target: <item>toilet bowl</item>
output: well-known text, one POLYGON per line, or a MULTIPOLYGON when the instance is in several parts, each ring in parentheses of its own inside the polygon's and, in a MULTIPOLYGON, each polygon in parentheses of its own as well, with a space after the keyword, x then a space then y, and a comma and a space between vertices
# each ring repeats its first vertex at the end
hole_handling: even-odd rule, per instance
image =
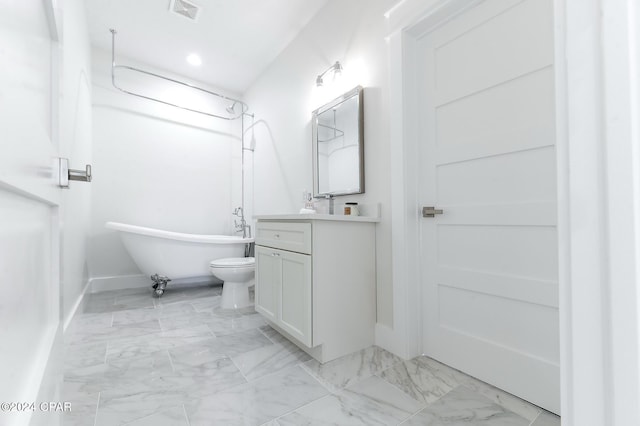
POLYGON ((255 260, 252 256, 242 258, 224 258, 211 261, 209 267, 210 271, 214 276, 223 281, 223 288, 221 302, 221 309, 237 309, 253 305, 249 297, 249 287, 254 284, 255 260))

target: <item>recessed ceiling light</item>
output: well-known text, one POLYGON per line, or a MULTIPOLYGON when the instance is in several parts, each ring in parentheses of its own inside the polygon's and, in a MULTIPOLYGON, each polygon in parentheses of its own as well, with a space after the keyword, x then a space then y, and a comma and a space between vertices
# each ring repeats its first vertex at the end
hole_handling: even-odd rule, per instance
POLYGON ((190 53, 186 58, 187 62, 193 66, 200 66, 202 63, 200 56, 194 53, 190 53))

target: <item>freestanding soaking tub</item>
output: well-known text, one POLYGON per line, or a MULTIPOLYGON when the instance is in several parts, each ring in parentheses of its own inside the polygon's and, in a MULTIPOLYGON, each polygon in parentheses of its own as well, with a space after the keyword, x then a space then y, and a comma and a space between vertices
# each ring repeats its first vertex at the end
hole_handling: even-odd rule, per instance
POLYGON ((180 279, 202 277, 211 278, 209 267, 210 262, 217 259, 244 256, 246 244, 253 242, 253 238, 243 238, 239 236, 207 235, 180 233, 126 224, 114 222, 106 222, 105 227, 119 232, 122 242, 138 267, 145 274, 150 276, 157 296, 162 296, 168 281, 180 279))

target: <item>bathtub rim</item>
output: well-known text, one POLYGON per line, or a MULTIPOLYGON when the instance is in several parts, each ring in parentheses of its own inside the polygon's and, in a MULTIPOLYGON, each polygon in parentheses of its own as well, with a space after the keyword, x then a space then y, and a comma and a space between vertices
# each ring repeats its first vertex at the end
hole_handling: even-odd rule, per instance
POLYGON ((165 239, 188 242, 215 244, 245 244, 252 243, 256 240, 253 238, 243 238, 239 236, 218 235, 196 234, 183 233, 133 225, 110 221, 105 223, 105 228, 125 233, 134 234, 165 239))

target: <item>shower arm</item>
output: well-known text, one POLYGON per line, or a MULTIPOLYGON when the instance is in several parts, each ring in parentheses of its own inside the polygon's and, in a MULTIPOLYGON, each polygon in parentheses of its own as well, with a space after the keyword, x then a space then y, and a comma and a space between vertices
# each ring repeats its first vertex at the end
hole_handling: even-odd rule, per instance
POLYGON ((112 52, 111 75, 111 80, 113 87, 122 92, 134 96, 164 104, 192 112, 229 121, 238 119, 248 112, 248 106, 243 102, 203 88, 184 82, 164 76, 140 69, 131 66, 121 65, 116 65, 115 56, 115 36, 118 32, 114 29, 110 29, 112 36, 112 52), (115 81, 115 68, 120 68, 142 73, 148 75, 200 91, 227 101, 238 103, 242 106, 242 110, 237 116, 231 117, 227 117, 178 105, 176 104, 126 90, 118 86, 115 81))

